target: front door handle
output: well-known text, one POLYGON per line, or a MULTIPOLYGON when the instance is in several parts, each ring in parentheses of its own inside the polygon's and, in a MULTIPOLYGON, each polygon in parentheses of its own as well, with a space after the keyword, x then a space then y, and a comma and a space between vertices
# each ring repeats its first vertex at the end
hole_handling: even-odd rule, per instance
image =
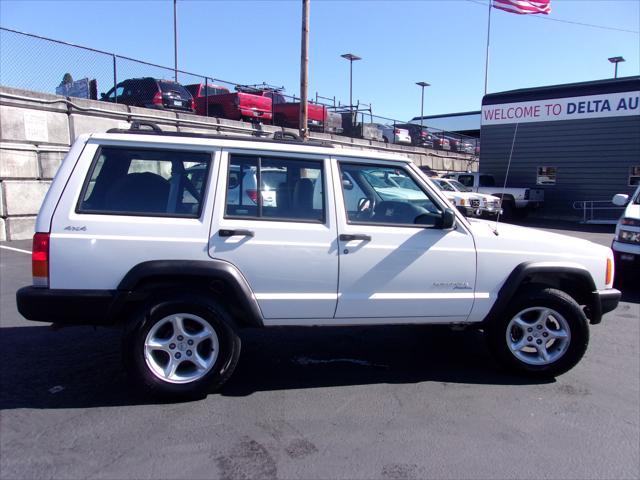
POLYGON ((367 241, 371 241, 371 236, 366 234, 340 234, 339 236, 339 240, 342 241, 348 242, 349 241, 358 240, 367 241))
POLYGON ((250 237, 254 237, 255 233, 253 231, 244 229, 239 229, 235 230, 231 229, 220 229, 218 233, 220 237, 244 236, 250 237))

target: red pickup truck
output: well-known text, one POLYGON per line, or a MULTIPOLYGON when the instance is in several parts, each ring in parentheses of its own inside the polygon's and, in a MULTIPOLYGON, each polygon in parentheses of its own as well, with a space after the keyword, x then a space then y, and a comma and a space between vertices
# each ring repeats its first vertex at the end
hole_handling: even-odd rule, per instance
MULTIPOLYGON (((273 104, 273 124, 290 128, 299 128, 300 102, 287 102, 286 98, 278 91, 270 90, 263 90, 262 95, 272 100, 273 104)), ((324 131, 325 125, 327 121, 327 110, 324 106, 311 103, 308 103, 308 128, 313 131, 324 131)))
POLYGON ((185 86, 195 100, 196 114, 220 117, 235 120, 257 120, 266 123, 272 123, 272 99, 255 92, 250 92, 241 87, 236 87, 236 92, 230 92, 226 87, 208 84, 205 89, 205 84, 193 84, 185 86))

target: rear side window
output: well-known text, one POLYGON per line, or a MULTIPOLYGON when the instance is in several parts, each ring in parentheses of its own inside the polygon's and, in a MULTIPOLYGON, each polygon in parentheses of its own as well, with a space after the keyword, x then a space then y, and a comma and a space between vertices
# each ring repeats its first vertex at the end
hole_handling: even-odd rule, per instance
POLYGON ((78 213, 181 217, 198 218, 201 213, 206 184, 211 164, 211 154, 202 152, 187 152, 164 150, 133 149, 117 147, 103 147, 98 152, 85 183, 77 209, 78 213))
POLYGON ((479 182, 480 186, 485 187, 491 187, 495 186, 495 180, 493 176, 487 175, 480 175, 479 180, 479 182))
POLYGON ((285 220, 319 222, 324 222, 325 215, 323 161, 283 159, 279 158, 231 155, 228 174, 225 217, 230 218, 258 218, 264 220, 285 220))

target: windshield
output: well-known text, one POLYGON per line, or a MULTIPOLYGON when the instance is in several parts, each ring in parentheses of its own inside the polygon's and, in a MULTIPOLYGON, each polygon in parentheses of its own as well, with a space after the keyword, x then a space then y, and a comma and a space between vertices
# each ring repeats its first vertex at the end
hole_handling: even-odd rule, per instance
POLYGON ((465 186, 459 182, 455 180, 450 180, 449 182, 454 189, 455 190, 462 192, 468 192, 472 191, 471 189, 465 186))
POLYGON ((441 180, 433 180, 436 184, 441 190, 446 191, 454 192, 455 190, 448 182, 441 180))

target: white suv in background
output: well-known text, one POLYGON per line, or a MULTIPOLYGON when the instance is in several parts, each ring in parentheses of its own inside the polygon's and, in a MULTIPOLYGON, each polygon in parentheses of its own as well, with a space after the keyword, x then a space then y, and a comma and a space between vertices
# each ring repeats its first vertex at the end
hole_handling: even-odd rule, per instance
POLYGON ((62 163, 38 214, 33 249, 33 284, 16 292, 19 312, 31 321, 118 326, 122 328, 127 369, 137 384, 157 394, 189 397, 219 388, 232 373, 240 355, 239 329, 249 327, 408 324, 441 324, 474 326, 486 333, 492 352, 509 368, 530 375, 547 377, 562 374, 577 364, 587 349, 590 324, 596 324, 619 303, 620 292, 613 288, 613 256, 610 249, 587 241, 536 230, 463 217, 409 159, 376 152, 332 147, 322 143, 148 131, 138 128, 79 136, 62 163), (239 172, 254 172, 257 186, 274 171, 278 180, 248 201, 232 190, 239 188, 239 172))
POLYGON ((614 196, 612 202, 616 205, 626 207, 616 227, 614 240, 612 244, 612 248, 614 253, 616 268, 622 273, 629 273, 634 272, 636 281, 640 275, 640 186, 639 186, 631 197, 625 194, 618 194, 614 196))

